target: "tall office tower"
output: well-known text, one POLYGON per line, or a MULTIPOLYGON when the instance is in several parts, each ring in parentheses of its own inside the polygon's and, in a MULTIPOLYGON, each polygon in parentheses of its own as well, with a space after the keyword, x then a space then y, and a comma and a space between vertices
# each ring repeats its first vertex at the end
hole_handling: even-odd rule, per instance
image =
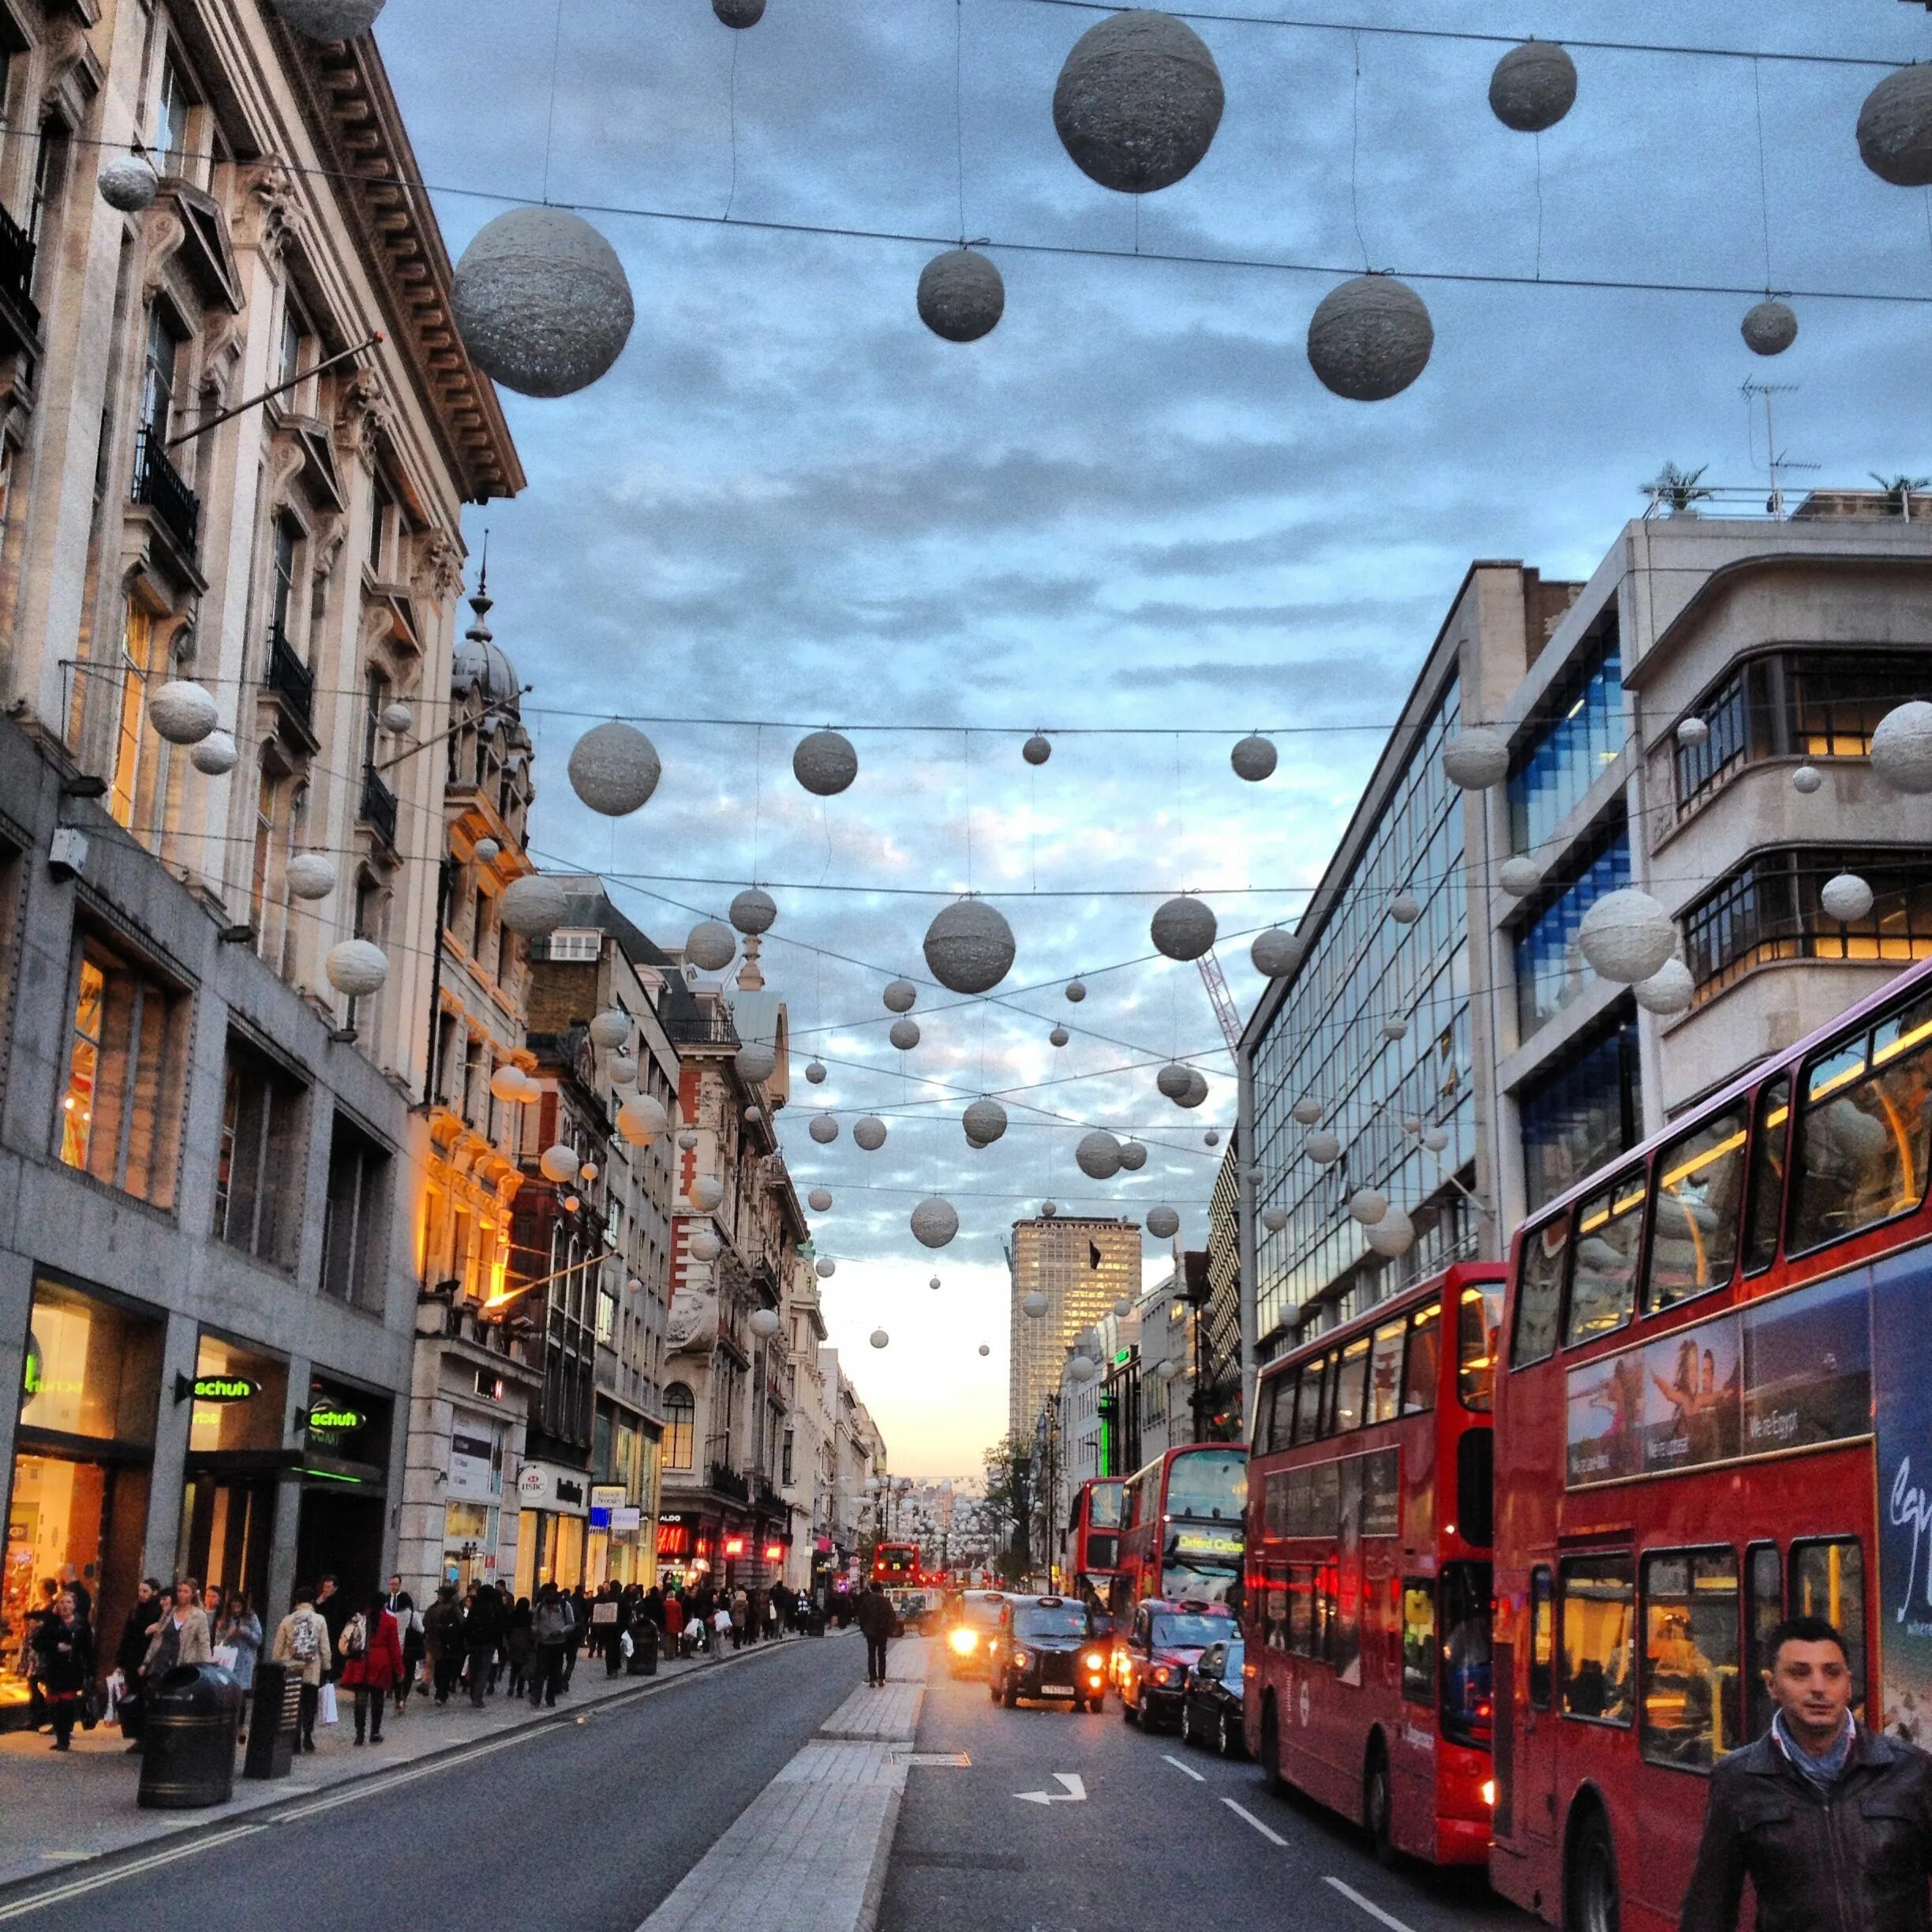
POLYGON ((1096 1325, 1120 1298, 1136 1299, 1141 1289, 1141 1229, 1131 1220, 1068 1218, 1022 1219, 1014 1224, 1007 1255, 1011 1277, 1009 1429, 1015 1437, 1031 1441, 1037 1417, 1047 1396, 1058 1389, 1066 1349, 1083 1331, 1096 1325), (1049 1305, 1042 1316, 1028 1316, 1022 1304, 1035 1291, 1045 1294, 1049 1305))

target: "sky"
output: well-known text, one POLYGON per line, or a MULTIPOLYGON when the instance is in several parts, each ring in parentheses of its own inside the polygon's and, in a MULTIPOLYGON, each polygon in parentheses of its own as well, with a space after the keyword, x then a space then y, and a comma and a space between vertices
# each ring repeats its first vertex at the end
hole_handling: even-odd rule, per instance
POLYGON ((763 970, 790 1005, 797 1097, 780 1125, 796 1184, 835 1196, 814 1225, 832 1339, 883 1429, 896 1473, 968 1476, 1006 1424, 1006 1231, 1044 1199, 1091 1214, 1174 1207, 1194 1247, 1234 1099, 1230 1062, 1196 969, 1152 957, 1147 922, 1165 894, 1199 892, 1220 919, 1219 958, 1244 1015, 1260 990, 1244 935, 1296 915, 1325 862, 1471 559, 1518 558, 1553 577, 1586 577, 1667 460, 1740 489, 1765 482, 1764 433, 1739 385, 1774 379, 1792 480, 1846 487, 1932 467, 1923 409, 1932 309, 1826 294, 1932 295, 1932 200, 1869 174, 1852 133, 1876 69, 1579 48, 1577 107, 1540 137, 1503 128, 1485 99, 1499 47, 1350 30, 1414 26, 1901 61, 1932 54, 1932 15, 1894 0, 1823 0, 1745 11, 1715 0, 1574 0, 1504 21, 1480 0, 1297 0, 1334 32, 1266 24, 1268 0, 1219 0, 1198 26, 1222 70, 1228 105, 1210 153, 1184 182, 1148 197, 1111 194, 1078 172, 1057 141, 1050 101, 1067 49, 1100 16, 1050 0, 772 0, 758 27, 733 33, 695 0, 391 0, 376 33, 454 256, 511 197, 578 206, 620 254, 638 323, 611 375, 571 399, 504 399, 530 487, 466 519, 473 556, 489 534, 493 628, 523 677, 538 758, 532 844, 543 863, 602 872, 621 906, 666 945, 755 879, 780 904, 763 970), (1333 283, 1367 266, 1415 276, 1436 330, 1431 365, 1409 392, 1376 406, 1332 397, 1306 365, 1307 319, 1333 283), (985 242, 1007 286, 1004 320, 978 344, 943 343, 917 320, 913 290, 934 242, 761 230, 755 221, 985 242), (949 896, 993 896, 1017 933, 1017 964, 993 1002, 959 1002, 930 983, 919 942, 949 896), (639 721, 663 755, 664 781, 642 813, 614 823, 582 808, 564 777, 575 736, 613 713, 639 721), (1801 335, 1775 365, 1750 355, 1737 333, 1749 298, 1420 279, 1422 272, 1769 286, 1793 294, 1801 335), (827 724, 850 732, 862 765, 851 791, 822 803, 791 777, 797 737, 827 724), (1136 1133, 1151 1150, 1140 1174, 1096 1186, 1073 1163, 1088 1126, 1136 1133), (994 1148, 969 1151, 958 1114, 981 1091, 1005 1095, 1014 1125, 994 1148), (895 1052, 880 994, 900 973, 920 983, 919 1046, 895 1052), (1155 1093, 1154 1070, 1178 1054, 1208 1073, 1210 1100, 1185 1114, 1155 1093), (912 1206, 935 1192, 959 1208, 960 1237, 933 1255, 908 1231, 912 1206), (1258 786, 1230 770, 1234 739, 1275 728, 1281 766, 1258 786), (1159 253, 1317 264, 1320 273, 1148 260, 1159 253), (826 1149, 806 1136, 814 1100, 839 1110, 845 1131, 826 1149), (864 1110, 888 1120, 886 1148, 862 1154, 848 1129, 864 1110), (1019 754, 1036 728, 1055 747, 1037 772, 1019 754))

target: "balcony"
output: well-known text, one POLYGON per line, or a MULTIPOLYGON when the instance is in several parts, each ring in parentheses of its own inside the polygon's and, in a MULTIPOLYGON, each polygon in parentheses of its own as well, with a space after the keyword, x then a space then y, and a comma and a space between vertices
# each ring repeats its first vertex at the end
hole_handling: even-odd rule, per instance
POLYGON ((167 454, 159 431, 152 425, 144 427, 137 436, 131 500, 152 511, 156 521, 192 564, 197 556, 200 504, 167 454))
POLYGON ((314 672, 301 659, 278 625, 271 627, 264 687, 313 750, 316 745, 313 725, 314 672))
POLYGON ((715 1045, 735 1048, 739 1045, 728 1008, 721 1002, 707 1001, 698 1003, 695 1013, 685 1010, 681 1004, 661 1015, 662 1025, 672 1044, 681 1046, 715 1045))
POLYGON ((0 309, 14 325, 15 332, 31 335, 36 347, 43 320, 32 294, 37 249, 35 243, 4 208, 0 208, 0 309))
POLYGON ((373 766, 365 766, 359 810, 360 819, 369 825, 385 845, 393 852, 396 848, 398 797, 373 766))
POLYGON ((746 1477, 723 1462, 713 1461, 710 1466, 710 1487, 715 1492, 748 1503, 751 1500, 751 1485, 746 1477))

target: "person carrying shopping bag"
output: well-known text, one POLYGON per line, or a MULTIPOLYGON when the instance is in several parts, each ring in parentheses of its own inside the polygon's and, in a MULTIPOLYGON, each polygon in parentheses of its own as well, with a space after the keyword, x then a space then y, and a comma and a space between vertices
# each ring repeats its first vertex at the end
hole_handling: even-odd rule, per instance
POLYGON ((382 1723, 389 1695, 404 1676, 403 1652, 396 1616, 387 1607, 384 1592, 373 1593, 365 1609, 347 1620, 343 1633, 343 1664, 339 1680, 342 1687, 354 1693, 354 1746, 382 1743, 382 1723))
POLYGON ((314 1605, 313 1589, 305 1584, 297 1586, 292 1611, 279 1624, 271 1653, 273 1661, 290 1664, 300 1678, 300 1699, 297 1750, 313 1753, 316 1748, 313 1733, 319 1713, 322 1683, 332 1664, 333 1654, 326 1623, 314 1605))

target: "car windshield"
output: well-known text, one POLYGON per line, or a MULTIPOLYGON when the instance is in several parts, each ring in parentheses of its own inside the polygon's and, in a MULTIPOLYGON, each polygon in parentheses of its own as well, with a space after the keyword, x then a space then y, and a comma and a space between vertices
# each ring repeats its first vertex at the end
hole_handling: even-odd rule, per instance
POLYGON ((1084 1608, 1073 1604, 1058 1607, 1024 1606, 1015 1612, 1015 1632, 1018 1637, 1033 1639, 1054 1637, 1084 1637, 1088 1631, 1088 1616, 1084 1608))
POLYGON ((999 1600, 986 1598, 967 1599, 961 1606, 961 1621, 977 1627, 990 1628, 998 1625, 1002 1606, 999 1600))
POLYGON ((1154 1616, 1151 1623, 1152 1641, 1156 1648, 1200 1649, 1226 1638, 1230 1627, 1229 1619, 1196 1613, 1170 1613, 1154 1616))

